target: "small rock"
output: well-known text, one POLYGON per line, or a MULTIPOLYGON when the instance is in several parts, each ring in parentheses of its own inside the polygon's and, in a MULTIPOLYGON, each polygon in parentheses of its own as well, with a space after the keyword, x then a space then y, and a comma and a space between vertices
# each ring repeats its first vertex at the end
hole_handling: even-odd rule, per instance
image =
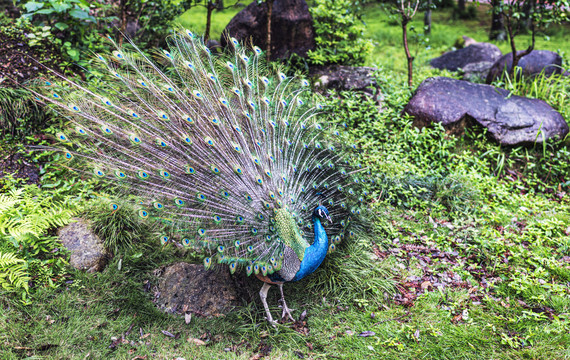
POLYGON ((456 71, 461 68, 463 68, 469 64, 483 62, 489 62, 494 63, 497 59, 501 57, 501 52, 498 47, 493 44, 487 43, 476 43, 461 49, 456 50, 444 54, 439 57, 432 59, 430 63, 432 67, 440 69, 446 69, 452 71, 456 71))
POLYGON ((69 224, 58 230, 58 236, 63 245, 70 251, 70 265, 77 269, 89 272, 97 272, 103 270, 108 260, 108 254, 104 247, 103 242, 89 227, 89 223, 86 219, 75 218, 76 222, 69 224))
POLYGON ((202 265, 179 262, 168 266, 154 273, 160 273, 154 301, 160 309, 170 313, 184 314, 186 320, 191 312, 204 316, 218 316, 228 312, 238 305, 238 295, 227 267, 222 267, 212 270, 206 270, 202 265))
MULTIPOLYGON (((521 67, 523 76, 527 77, 537 75, 544 71, 545 76, 550 76, 553 74, 559 74, 563 73, 562 62, 562 57, 558 54, 554 52, 545 50, 534 50, 529 54, 521 58, 517 66, 521 67)), ((512 68, 512 52, 499 58, 490 69, 485 83, 489 84, 502 75, 504 71, 511 72, 512 68)))

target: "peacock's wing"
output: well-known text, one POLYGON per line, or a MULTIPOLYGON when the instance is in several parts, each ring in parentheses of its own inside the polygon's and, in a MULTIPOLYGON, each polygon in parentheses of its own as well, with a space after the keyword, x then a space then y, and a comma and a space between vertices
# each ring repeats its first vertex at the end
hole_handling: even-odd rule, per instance
POLYGON ((251 54, 232 38, 233 50, 220 56, 212 55, 201 39, 186 31, 179 31, 170 38, 170 50, 161 54, 159 63, 153 62, 132 44, 128 50, 119 46, 112 56, 96 55, 102 77, 89 84, 80 83, 61 77, 63 84, 45 81, 45 92, 37 94, 39 98, 54 105, 69 118, 70 129, 56 135, 63 145, 65 160, 73 162, 71 167, 89 172, 102 179, 119 184, 130 194, 136 195, 141 217, 158 219, 169 225, 171 236, 163 236, 163 242, 176 241, 210 250, 212 254, 204 259, 207 267, 216 261, 230 265, 232 272, 241 264, 250 272, 271 273, 282 268, 286 245, 301 259, 304 250, 312 240, 311 213, 320 202, 327 207, 336 223, 327 229, 333 246, 348 234, 351 214, 360 212, 358 205, 359 170, 351 168, 346 150, 334 140, 341 133, 333 127, 324 128, 315 120, 322 108, 312 103, 307 80, 288 77, 280 72, 272 76, 264 68, 261 49, 254 47, 251 54), (288 231, 276 219, 278 214, 288 214, 288 231), (284 236, 284 231, 296 232, 300 236, 284 236))

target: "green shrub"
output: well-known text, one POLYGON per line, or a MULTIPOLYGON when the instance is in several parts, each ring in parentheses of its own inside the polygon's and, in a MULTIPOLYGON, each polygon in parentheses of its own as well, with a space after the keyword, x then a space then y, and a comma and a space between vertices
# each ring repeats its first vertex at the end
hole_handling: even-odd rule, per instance
POLYGON ((327 0, 315 0, 316 5, 310 9, 314 22, 317 48, 313 51, 309 51, 308 56, 309 62, 315 65, 335 64, 350 65, 361 65, 372 50, 372 45, 370 41, 363 38, 364 25, 358 17, 354 10, 353 4, 351 0, 340 0, 332 2, 327 0))

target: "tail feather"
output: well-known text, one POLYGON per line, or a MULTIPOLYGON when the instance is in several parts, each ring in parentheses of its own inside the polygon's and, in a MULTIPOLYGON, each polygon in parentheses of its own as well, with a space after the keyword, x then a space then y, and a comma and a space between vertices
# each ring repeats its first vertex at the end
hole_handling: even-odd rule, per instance
MULTIPOLYGON (((279 269, 285 247, 277 234, 272 220, 274 209, 287 207, 297 220, 307 241, 311 242, 311 214, 316 204, 325 204, 336 221, 330 228, 331 242, 337 243, 347 234, 351 216, 357 215, 360 186, 356 182, 362 171, 350 166, 350 154, 338 141, 339 131, 333 128, 326 129, 316 121, 323 108, 313 103, 307 81, 287 76, 280 72, 272 76, 266 72, 259 47, 250 53, 235 40, 232 54, 213 56, 201 40, 190 33, 181 30, 170 39, 170 49, 159 56, 165 67, 153 62, 132 44, 132 51, 118 46, 112 57, 97 56, 105 80, 94 85, 78 83, 62 77, 63 85, 46 81, 45 92, 37 94, 39 98, 64 111, 70 122, 70 130, 57 136, 65 147, 66 158, 89 164, 96 176, 119 183, 140 199, 139 216, 162 219, 182 238, 182 243, 217 248, 216 259, 231 266, 246 265, 252 269, 268 268, 269 272, 279 269)), ((207 258, 207 267, 215 259, 207 258)))

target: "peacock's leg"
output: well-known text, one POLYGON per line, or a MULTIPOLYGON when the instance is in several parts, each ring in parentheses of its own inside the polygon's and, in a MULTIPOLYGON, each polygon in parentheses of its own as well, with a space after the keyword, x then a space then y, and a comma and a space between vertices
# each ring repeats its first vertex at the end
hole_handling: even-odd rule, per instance
POLYGON ((292 321, 295 321, 290 312, 295 310, 291 309, 289 309, 285 301, 283 290, 283 284, 278 284, 279 290, 280 288, 281 297, 281 301, 283 310, 282 315, 282 319, 286 318, 286 317, 292 321))
POLYGON ((266 312, 268 322, 274 326, 275 326, 275 322, 273 319, 271 314, 266 300, 268 291, 271 285, 267 283, 264 283, 259 293, 262 302, 265 310, 266 312))

